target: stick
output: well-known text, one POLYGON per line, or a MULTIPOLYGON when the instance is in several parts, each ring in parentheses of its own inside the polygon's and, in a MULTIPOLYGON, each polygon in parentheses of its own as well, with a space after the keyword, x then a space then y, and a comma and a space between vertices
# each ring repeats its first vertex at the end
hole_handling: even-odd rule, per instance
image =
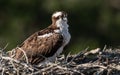
POLYGON ((25 57, 27 64, 29 63, 28 60, 28 58, 25 51, 19 47, 16 47, 22 51, 25 57))

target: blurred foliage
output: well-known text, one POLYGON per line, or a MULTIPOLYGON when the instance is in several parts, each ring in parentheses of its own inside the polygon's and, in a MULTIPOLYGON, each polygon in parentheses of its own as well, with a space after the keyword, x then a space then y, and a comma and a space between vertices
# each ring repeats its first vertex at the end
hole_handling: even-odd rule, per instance
POLYGON ((70 32, 72 36, 71 42, 70 43, 66 50, 69 52, 69 50, 73 50, 70 52, 75 53, 88 47, 91 49, 98 47, 99 47, 103 48, 105 44, 106 45, 112 47, 118 47, 120 44, 120 1, 118 0, 63 0, 65 1, 61 0, 0 0, 0 47, 4 47, 8 42, 9 44, 6 50, 10 50, 23 42, 25 39, 36 31, 37 31, 46 27, 50 24, 51 24, 51 14, 55 11, 62 10, 67 12, 68 14, 69 23, 70 27, 70 32))

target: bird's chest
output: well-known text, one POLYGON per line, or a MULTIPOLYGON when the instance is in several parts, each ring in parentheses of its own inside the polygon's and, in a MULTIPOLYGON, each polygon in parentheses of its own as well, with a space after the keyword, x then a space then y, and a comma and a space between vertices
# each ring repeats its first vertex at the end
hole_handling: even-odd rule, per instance
POLYGON ((70 40, 71 36, 67 29, 66 29, 62 31, 63 38, 64 38, 63 42, 64 46, 68 44, 70 40))

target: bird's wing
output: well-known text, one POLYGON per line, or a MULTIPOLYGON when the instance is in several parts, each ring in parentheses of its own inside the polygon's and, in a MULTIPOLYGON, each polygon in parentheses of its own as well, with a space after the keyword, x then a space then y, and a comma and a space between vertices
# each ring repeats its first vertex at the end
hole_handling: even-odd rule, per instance
MULTIPOLYGON (((63 42, 63 38, 61 34, 60 36, 60 34, 51 32, 49 34, 46 30, 47 33, 42 34, 43 32, 44 31, 41 31, 37 32, 31 36, 26 40, 25 40, 21 46, 19 47, 25 51, 27 56, 29 60, 29 62, 33 63, 38 61, 42 61, 44 59, 43 56, 45 57, 49 57, 53 55, 54 55, 54 54, 61 46, 63 42)), ((15 59, 16 58, 18 59, 22 57, 20 56, 23 56, 23 52, 21 50, 17 50, 16 55, 15 59)))

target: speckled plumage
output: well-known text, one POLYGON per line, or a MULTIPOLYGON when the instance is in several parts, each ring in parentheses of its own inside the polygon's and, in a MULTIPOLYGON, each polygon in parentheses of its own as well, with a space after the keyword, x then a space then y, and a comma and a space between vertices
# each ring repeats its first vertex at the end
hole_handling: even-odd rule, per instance
POLYGON ((71 37, 68 31, 67 16, 68 15, 64 12, 60 11, 55 13, 52 15, 52 24, 48 27, 35 33, 32 35, 22 43, 19 47, 19 48, 17 48, 17 47, 13 49, 17 52, 15 52, 15 56, 13 58, 20 60, 21 60, 25 59, 23 57, 23 52, 20 50, 19 49, 20 48, 26 52, 26 54, 28 58, 29 63, 34 64, 39 64, 39 63, 44 61, 45 63, 46 59, 44 58, 48 58, 48 60, 53 61, 54 61, 55 57, 59 55, 63 50, 63 48, 67 45, 70 40, 71 37))

